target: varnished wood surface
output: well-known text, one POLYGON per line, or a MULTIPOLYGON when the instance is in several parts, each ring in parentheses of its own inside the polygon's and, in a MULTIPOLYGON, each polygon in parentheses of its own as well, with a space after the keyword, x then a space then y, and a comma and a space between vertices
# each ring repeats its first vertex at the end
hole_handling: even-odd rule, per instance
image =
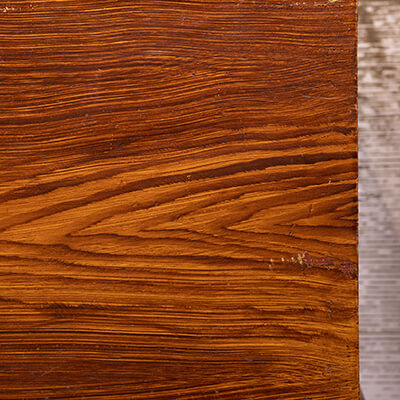
POLYGON ((7 2, 0 13, 0 191, 0 399, 233 399, 342 400, 358 398, 357 280, 356 31, 355 1, 349 0, 325 1, 168 1, 60 1, 7 2))

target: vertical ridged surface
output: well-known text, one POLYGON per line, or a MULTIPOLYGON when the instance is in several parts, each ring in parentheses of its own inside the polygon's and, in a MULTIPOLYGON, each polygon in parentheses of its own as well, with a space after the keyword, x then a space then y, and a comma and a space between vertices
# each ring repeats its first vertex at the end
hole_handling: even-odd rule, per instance
POLYGON ((400 205, 399 201, 400 175, 400 58, 400 3, 396 0, 364 0, 360 2, 359 55, 359 88, 360 164, 360 357, 361 387, 367 400, 398 400, 400 391, 400 205))

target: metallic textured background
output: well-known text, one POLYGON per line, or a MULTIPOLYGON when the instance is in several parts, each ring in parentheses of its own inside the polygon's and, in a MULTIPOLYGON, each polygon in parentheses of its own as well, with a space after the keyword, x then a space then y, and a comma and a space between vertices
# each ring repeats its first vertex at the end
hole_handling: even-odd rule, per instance
POLYGON ((400 87, 400 0, 360 0, 359 9, 359 101, 360 199, 360 362, 361 384, 366 400, 390 399, 400 399, 400 222, 400 87))

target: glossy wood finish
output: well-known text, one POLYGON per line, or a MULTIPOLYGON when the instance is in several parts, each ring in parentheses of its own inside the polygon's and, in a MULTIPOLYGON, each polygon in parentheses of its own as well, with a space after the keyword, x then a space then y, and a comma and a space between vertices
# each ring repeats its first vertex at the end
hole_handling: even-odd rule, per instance
POLYGON ((259 399, 354 399, 358 398, 357 276, 356 39, 356 6, 354 0, 256 1, 153 1, 57 0, 7 3, 0 14, 0 129, 1 133, 0 300, 0 399, 259 399))

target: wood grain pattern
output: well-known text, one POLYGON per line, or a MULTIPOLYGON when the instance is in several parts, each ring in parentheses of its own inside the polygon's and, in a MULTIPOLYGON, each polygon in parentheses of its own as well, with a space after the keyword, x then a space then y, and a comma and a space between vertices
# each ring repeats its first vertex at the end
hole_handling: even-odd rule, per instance
POLYGON ((4 4, 0 16, 0 191, 0 291, 1 399, 288 399, 356 399, 358 395, 357 268, 356 4, 354 0, 255 1, 57 0, 51 1, 17 1, 4 4))

